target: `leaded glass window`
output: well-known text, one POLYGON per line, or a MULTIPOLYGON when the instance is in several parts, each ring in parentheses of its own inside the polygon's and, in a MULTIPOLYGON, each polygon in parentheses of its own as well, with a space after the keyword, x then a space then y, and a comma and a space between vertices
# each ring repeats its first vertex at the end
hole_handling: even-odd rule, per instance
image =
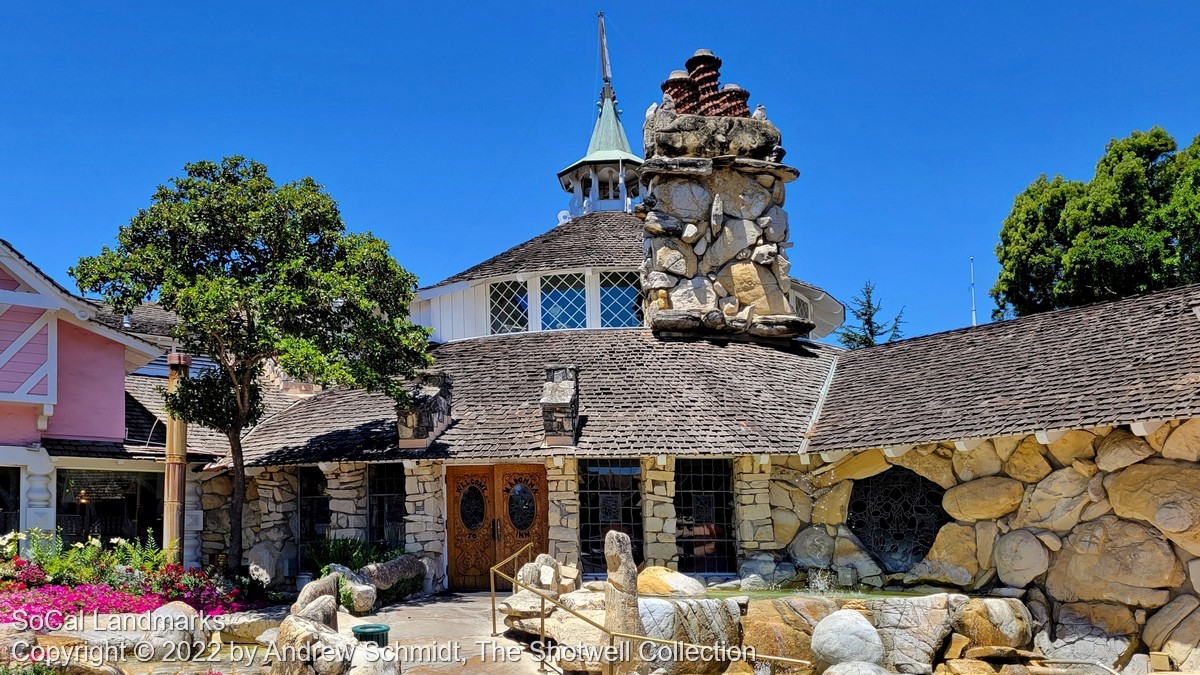
POLYGON ((574 274, 548 275, 541 278, 540 288, 541 298, 541 322, 543 330, 553 330, 582 328, 586 327, 586 286, 584 274, 579 273, 574 274))
POLYGON ((638 459, 597 459, 580 461, 579 476, 581 566, 585 574, 605 573, 604 538, 608 531, 614 530, 626 533, 630 536, 635 561, 640 564, 643 559, 643 523, 640 466, 638 459))
POLYGON ((327 478, 320 467, 298 467, 299 492, 298 497, 299 527, 299 540, 301 544, 324 540, 327 536, 330 520, 329 496, 327 492, 327 478))
POLYGON ((491 334, 501 334, 523 332, 529 330, 529 308, 528 289, 525 282, 513 280, 490 284, 489 289, 489 313, 491 334))
POLYGON ((951 518, 942 505, 945 489, 905 467, 893 467, 884 472, 861 480, 855 480, 851 493, 846 524, 866 549, 881 565, 887 573, 906 572, 923 559, 931 549, 938 532, 951 518))
POLYGON ((369 506, 368 519, 370 540, 382 546, 394 549, 402 547, 404 543, 405 525, 405 478, 403 464, 373 464, 368 466, 368 490, 369 506))
POLYGON ((810 320, 811 316, 811 312, 809 304, 807 300, 798 294, 792 294, 791 303, 793 313, 802 319, 806 320, 810 320))
POLYGON ((163 510, 163 491, 164 477, 163 473, 93 470, 58 469, 56 482, 57 494, 56 525, 65 541, 74 543, 97 537, 104 543, 115 537, 141 541, 152 530, 155 542, 161 545, 163 510))
POLYGON ((679 571, 686 573, 736 573, 736 543, 733 516, 732 465, 729 459, 676 459, 675 481, 676 487, 674 501, 677 517, 677 546, 679 553, 679 571))
POLYGON ((637 272, 603 272, 600 276, 600 318, 602 327, 636 327, 642 325, 642 299, 639 276, 637 272))

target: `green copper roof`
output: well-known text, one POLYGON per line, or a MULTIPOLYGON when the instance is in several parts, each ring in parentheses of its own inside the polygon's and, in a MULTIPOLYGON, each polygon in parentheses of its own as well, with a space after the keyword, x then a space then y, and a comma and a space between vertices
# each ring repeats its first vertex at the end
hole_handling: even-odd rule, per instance
POLYGON ((615 107, 615 101, 609 94, 602 98, 600 114, 593 129, 586 156, 559 172, 560 177, 585 164, 628 162, 639 165, 644 161, 632 152, 630 144, 615 107))

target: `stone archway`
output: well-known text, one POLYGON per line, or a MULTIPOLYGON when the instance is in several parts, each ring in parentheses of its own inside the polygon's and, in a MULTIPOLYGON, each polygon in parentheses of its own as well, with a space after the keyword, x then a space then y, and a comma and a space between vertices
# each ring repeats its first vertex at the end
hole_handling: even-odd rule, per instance
POLYGON ((945 490, 937 484, 906 468, 895 466, 881 473, 854 481, 849 503, 846 524, 862 544, 863 548, 875 558, 887 573, 905 572, 921 561, 930 550, 940 528, 952 519, 941 506, 945 490))

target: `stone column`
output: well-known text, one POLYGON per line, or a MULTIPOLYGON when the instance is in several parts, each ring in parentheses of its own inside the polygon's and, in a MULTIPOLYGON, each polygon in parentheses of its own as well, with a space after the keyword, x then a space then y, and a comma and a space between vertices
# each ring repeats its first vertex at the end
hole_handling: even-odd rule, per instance
POLYGON ((202 509, 202 486, 199 474, 189 470, 186 474, 184 489, 184 530, 182 546, 183 563, 185 567, 203 567, 204 563, 201 550, 204 527, 205 515, 202 509))
POLYGON ((773 547, 774 533, 770 502, 771 463, 760 463, 759 455, 739 456, 735 461, 734 472, 735 520, 737 524, 738 543, 740 563, 744 563, 747 558, 759 558, 759 552, 773 547))
POLYGON ((548 458, 545 463, 547 474, 549 510, 548 518, 549 526, 549 554, 564 565, 579 567, 579 518, 580 504, 578 488, 578 464, 576 459, 571 457, 548 458), (556 463, 561 461, 561 467, 556 463))
POLYGON ((406 481, 405 490, 406 509, 405 524, 405 547, 407 552, 421 555, 432 569, 432 591, 443 590, 446 586, 444 558, 446 531, 444 512, 443 466, 441 462, 430 460, 404 460, 406 481))
POLYGON ((26 460, 24 507, 24 529, 38 528, 48 532, 56 532, 54 468, 45 448, 28 449, 26 460))
POLYGON ((327 493, 330 498, 330 538, 365 540, 367 536, 368 501, 367 496, 367 465, 362 463, 332 462, 318 464, 327 477, 327 493))
POLYGON ((647 566, 664 566, 678 570, 678 551, 676 541, 676 515, 674 503, 675 487, 675 456, 648 456, 641 458, 641 466, 643 501, 643 530, 645 545, 645 562, 647 566), (660 465, 659 458, 665 462, 660 465))

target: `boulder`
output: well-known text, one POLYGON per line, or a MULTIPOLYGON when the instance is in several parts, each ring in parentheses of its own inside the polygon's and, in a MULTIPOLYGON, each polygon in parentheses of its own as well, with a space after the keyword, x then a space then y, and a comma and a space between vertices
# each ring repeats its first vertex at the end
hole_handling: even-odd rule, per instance
MULTIPOLYGON (((634 635, 645 635, 638 607, 638 576, 637 565, 633 556, 630 537, 626 534, 613 530, 606 533, 604 550, 607 569, 607 585, 605 591, 605 611, 604 626, 608 631, 634 635)), ((631 672, 639 668, 641 662, 635 659, 624 672, 631 672)), ((631 645, 632 653, 637 654, 636 649, 631 645)))
POLYGON ((1046 572, 1049 566, 1049 554, 1039 539, 1029 531, 1023 529, 1010 531, 999 538, 994 547, 993 557, 999 578, 1007 585, 1020 588, 1028 585, 1037 577, 1046 572))
POLYGON ((1186 616, 1170 633, 1162 645, 1161 650, 1167 653, 1174 662, 1177 669, 1183 672, 1194 672, 1200 669, 1200 609, 1186 616))
POLYGON ((698 261, 691 246, 679 239, 672 237, 656 237, 649 240, 650 251, 649 258, 655 271, 663 272, 682 277, 691 277, 696 274, 698 261))
POLYGON ((369 653, 368 649, 350 637, 344 636, 325 625, 294 614, 283 621, 278 630, 276 641, 276 647, 281 655, 286 654, 292 658, 279 658, 272 662, 270 672, 274 675, 330 675, 334 674, 357 675, 394 675, 400 672, 398 660, 387 656, 384 652, 369 653))
POLYGON ((1178 596, 1149 617, 1144 627, 1142 634, 1143 640, 1152 651, 1160 650, 1173 630, 1187 617, 1200 607, 1200 599, 1192 595, 1185 594, 1178 596))
POLYGON ((780 131, 768 120, 760 120, 746 117, 708 116, 682 113, 670 119, 666 111, 659 110, 657 115, 664 120, 655 120, 652 147, 656 156, 706 158, 733 155, 764 160, 781 141, 780 131))
POLYGON ((506 616, 512 616, 523 619, 547 616, 555 610, 555 605, 549 601, 543 602, 542 594, 555 601, 558 597, 554 592, 539 589, 538 593, 531 590, 520 590, 497 604, 497 611, 506 616))
POLYGON ((838 570, 852 567, 858 580, 883 574, 883 570, 874 559, 864 548, 859 540, 847 526, 840 525, 834 545, 834 553, 832 563, 833 569, 838 570))
POLYGON ((948 523, 939 530, 932 547, 923 560, 908 571, 904 578, 905 583, 910 584, 923 581, 968 586, 974 579, 979 570, 976 546, 975 530, 972 526, 953 523, 948 523))
POLYGON ((386 590, 402 579, 409 579, 415 577, 426 577, 426 567, 420 556, 412 554, 404 554, 389 561, 367 565, 359 570, 359 575, 369 583, 380 590, 386 590))
POLYGON ((1023 439, 1016 447, 1013 452, 1003 464, 1004 471, 1007 475, 1027 483, 1036 483, 1051 473, 1051 466, 1042 453, 1042 446, 1033 435, 1023 439))
POLYGON ((1028 610, 1021 601, 1011 598, 972 598, 960 607, 953 617, 952 626, 955 631, 969 639, 971 647, 984 646, 994 646, 1024 648, 1033 638, 1033 620, 1028 610))
MULTIPOLYGON (((755 315, 786 315, 791 313, 791 306, 777 276, 772 269, 749 260, 738 260, 724 267, 718 274, 718 282, 733 295, 743 308, 753 307, 755 315)), ((715 243, 705 256, 706 263, 713 254, 715 243)))
POLYGON ((866 603, 884 649, 883 666, 900 673, 932 673, 934 660, 951 630, 951 618, 968 599, 962 595, 941 593, 920 597, 885 598, 877 600, 870 600, 866 603))
POLYGON ((1183 568, 1168 542, 1148 527, 1112 516, 1106 516, 1079 524, 1064 541, 1062 550, 1055 555, 1046 578, 1046 591, 1061 602, 1092 601, 1107 601, 1147 608, 1161 607, 1170 599, 1167 589, 1176 588, 1185 581, 1183 568))
POLYGON ((1162 455, 1167 458, 1195 462, 1200 461, 1200 419, 1190 419, 1171 430, 1162 447, 1162 455))
POLYGON ((1093 446, 1096 437, 1091 433, 1081 430, 1071 430, 1047 446, 1048 451, 1060 468, 1070 466, 1077 460, 1090 459, 1096 455, 1093 446))
POLYGON ((826 569, 831 565, 835 547, 835 538, 829 535, 823 527, 809 527, 798 533, 787 547, 788 554, 792 559, 796 566, 803 569, 816 568, 826 569))
MULTIPOLYGON (((687 599, 671 600, 655 598, 643 598, 639 604, 640 618, 648 637, 707 646, 729 647, 738 644, 741 610, 734 599, 687 599)), ((654 649, 654 657, 647 662, 646 669, 650 671, 661 668, 668 675, 723 673, 728 661, 676 661, 671 647, 661 646, 654 649)))
POLYGON ((696 598, 705 597, 706 593, 705 585, 696 579, 671 569, 659 566, 652 566, 644 569, 638 574, 637 587, 639 593, 649 595, 696 598))
POLYGON ((991 476, 972 480, 949 489, 943 496, 942 504, 944 509, 958 521, 992 520, 1006 515, 1019 507, 1024 494, 1024 485, 1019 481, 1012 478, 996 476, 991 476))
POLYGON ((811 648, 817 662, 830 665, 849 662, 864 662, 882 666, 884 655, 884 647, 878 632, 864 616, 857 611, 844 609, 830 614, 820 621, 812 631, 811 648))
POLYGON ((816 661, 811 649, 812 633, 819 621, 838 610, 837 603, 828 598, 817 596, 796 595, 772 600, 751 600, 746 614, 741 621, 743 646, 755 648, 756 652, 809 661, 816 661))
POLYGON ((820 488, 828 487, 843 480, 858 480, 878 474, 890 468, 886 458, 881 450, 873 449, 854 453, 834 464, 827 467, 822 467, 820 473, 813 477, 812 481, 813 487, 820 488))
POLYGON ((709 220, 713 196, 703 184, 695 180, 682 178, 663 181, 657 184, 654 189, 654 195, 658 201, 657 208, 683 221, 697 222, 709 220))
POLYGON ((1192 463, 1158 460, 1162 463, 1140 463, 1132 465, 1106 480, 1108 498, 1116 515, 1152 524, 1166 537, 1192 555, 1200 556, 1200 467, 1192 463))
POLYGON ((969 451, 955 451, 951 457, 954 471, 961 481, 972 481, 976 479, 1001 473, 1002 462, 996 451, 994 444, 990 441, 985 441, 969 451))
POLYGON ((342 585, 339 591, 339 601, 342 600, 342 592, 348 592, 350 604, 348 608, 355 613, 361 614, 370 611, 375 604, 377 593, 376 588, 357 573, 339 564, 330 564, 327 569, 342 576, 342 585))
POLYGON ((212 634, 201 619, 197 610, 180 601, 173 601, 156 609, 150 614, 149 621, 151 629, 147 640, 152 647, 155 659, 161 660, 172 654, 178 655, 179 644, 200 645, 208 645, 212 634))
POLYGON ((266 630, 255 639, 255 643, 269 647, 276 644, 278 639, 279 627, 275 627, 266 630))
POLYGON ((771 193, 751 177, 739 171, 721 170, 712 175, 710 185, 712 192, 720 195, 724 214, 736 219, 756 219, 763 215, 772 204, 771 193))
POLYGON ((681 311, 700 312, 714 308, 717 302, 717 297, 712 282, 703 277, 683 279, 673 288, 668 292, 672 309, 681 311))
POLYGON ((976 659, 966 659, 960 658, 944 661, 945 671, 948 675, 992 675, 998 671, 988 662, 976 659))
POLYGON ((597 610, 602 611, 604 608, 604 591, 596 591, 585 588, 569 592, 559 596, 559 602, 564 606, 575 611, 590 610, 597 610))
POLYGON ((1029 527, 1064 532, 1071 530, 1079 522, 1083 509, 1091 502, 1087 492, 1089 479, 1072 468, 1065 468, 1053 472, 1026 493, 1012 523, 1013 528, 1029 527))
POLYGON ((331 596, 323 595, 316 598, 301 610, 292 614, 323 625, 333 630, 338 630, 338 602, 331 596))
POLYGON ((310 603, 322 596, 332 597, 336 603, 339 599, 339 585, 341 577, 336 573, 331 573, 308 583, 301 589, 296 600, 291 606, 291 611, 294 615, 304 609, 310 603))
POLYGON ((825 675, 887 675, 890 671, 878 665, 872 663, 860 661, 851 661, 837 664, 825 670, 825 675))
POLYGON ((285 606, 276 606, 221 615, 216 623, 220 626, 221 639, 225 642, 247 643, 252 644, 267 631, 278 627, 289 614, 289 609, 285 606))
POLYGON ((771 511, 774 541, 778 548, 783 548, 789 545, 796 535, 802 524, 797 514, 791 508, 777 507, 771 511))
MULTIPOLYGON (((546 635, 561 645, 607 645, 607 638, 602 631, 568 612, 556 611, 544 620, 546 635)), ((587 650, 565 650, 558 652, 560 659, 555 664, 565 671, 577 671, 600 672, 603 665, 595 658, 595 653, 587 650)), ((538 635, 541 619, 521 619, 509 616, 504 619, 505 626, 517 632, 532 636, 538 635)), ((605 619, 604 610, 585 610, 579 610, 580 615, 603 626, 605 619)))
POLYGON ((1119 470, 1136 463, 1154 454, 1154 450, 1145 439, 1138 436, 1125 429, 1121 428, 1113 431, 1107 435, 1100 441, 1096 451, 1095 464, 1102 471, 1111 472, 1119 470))
POLYGON ((953 487, 957 482, 952 464, 952 460, 934 453, 923 453, 915 451, 911 451, 903 454, 898 457, 888 458, 893 465, 906 468, 946 489, 953 487))
POLYGON ((246 557, 249 567, 249 576, 269 588, 276 586, 283 580, 281 553, 283 543, 276 541, 261 541, 256 544, 247 552, 246 557))
POLYGON ((977 558, 981 570, 988 570, 994 568, 994 547, 999 534, 999 528, 996 522, 988 520, 979 522, 975 524, 977 558))
POLYGON ((839 525, 845 522, 847 516, 849 499, 852 489, 852 482, 843 481, 819 494, 815 500, 812 513, 812 525, 839 525))
POLYGON ((1067 603, 1056 608, 1053 637, 1050 632, 1039 632, 1035 638, 1036 650, 1050 658, 1099 662, 1109 667, 1118 668, 1123 667, 1138 645, 1138 627, 1131 609, 1125 606, 1107 603, 1067 603))

